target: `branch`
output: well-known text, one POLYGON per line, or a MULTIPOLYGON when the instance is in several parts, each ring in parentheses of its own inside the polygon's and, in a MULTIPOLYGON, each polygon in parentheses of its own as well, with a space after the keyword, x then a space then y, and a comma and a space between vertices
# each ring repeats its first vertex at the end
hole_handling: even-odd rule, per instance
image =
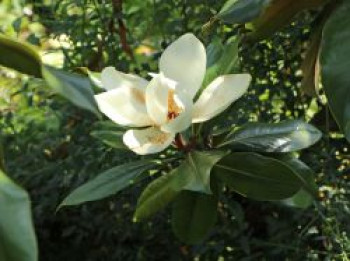
POLYGON ((134 59, 134 56, 132 50, 130 46, 127 42, 127 31, 128 31, 122 19, 123 14, 122 12, 123 4, 123 0, 112 0, 113 9, 114 13, 114 16, 117 20, 119 28, 118 32, 120 39, 122 48, 125 53, 132 59, 134 59))

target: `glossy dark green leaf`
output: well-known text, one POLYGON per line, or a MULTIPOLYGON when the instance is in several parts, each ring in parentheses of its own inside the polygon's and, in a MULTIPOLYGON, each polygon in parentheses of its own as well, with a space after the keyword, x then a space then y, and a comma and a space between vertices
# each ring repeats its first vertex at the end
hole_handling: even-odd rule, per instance
POLYGON ((223 22, 232 24, 239 23, 245 23, 250 21, 259 16, 263 12, 266 7, 272 0, 228 0, 216 16, 217 18, 222 20, 223 22))
MULTIPOLYGON (((220 11, 212 20, 219 19, 226 23, 233 24, 246 24, 247 29, 253 30, 248 36, 247 39, 255 41, 267 38, 291 22, 296 15, 302 11, 308 9, 319 8, 329 0, 307 0, 309 1, 301 0, 228 0, 220 11)), ((209 22, 211 25, 213 22, 209 22)))
POLYGON ((298 159, 293 157, 283 157, 279 160, 281 160, 291 168, 291 169, 299 179, 301 182, 302 187, 296 194, 291 197, 287 199, 283 200, 283 203, 290 206, 300 208, 306 208, 310 206, 313 202, 317 195, 318 189, 314 179, 315 175, 313 171, 304 163, 298 159))
POLYGON ((139 198, 134 216, 134 221, 140 221, 150 217, 152 215, 163 208, 175 198, 179 194, 181 190, 188 181, 187 179, 188 175, 188 170, 187 163, 183 162, 179 167, 164 175, 158 178, 149 184, 144 190, 139 198))
POLYGON ((0 34, 0 65, 19 71, 19 72, 37 77, 42 77, 41 70, 42 63, 40 57, 36 51, 34 47, 26 43, 20 42, 16 40, 0 34))
POLYGON ((216 223, 217 217, 217 197, 213 195, 207 195, 200 193, 189 191, 182 191, 176 198, 173 205, 172 214, 172 224, 173 230, 176 236, 182 241, 189 244, 193 244, 201 242, 210 231, 216 223))
POLYGON ((309 9, 318 8, 324 4, 329 0, 274 0, 269 2, 270 3, 260 15, 250 23, 247 27, 253 31, 249 36, 250 40, 256 41, 267 38, 274 34, 276 31, 280 30, 285 26, 291 23, 296 15, 302 11, 309 9))
MULTIPOLYGON (((215 57, 213 52, 210 57, 211 59, 208 64, 207 70, 203 84, 203 88, 204 88, 213 81, 216 77, 227 74, 233 73, 238 68, 239 64, 239 57, 238 53, 239 49, 239 39, 235 37, 231 37, 223 46, 218 43, 212 45, 211 49, 217 48, 217 53, 215 57), (221 47, 223 49, 220 51, 221 47)), ((214 50, 211 51, 214 52, 214 50)))
POLYGON ((227 185, 227 186, 243 196, 259 200, 279 200, 291 197, 301 188, 301 183, 299 179, 295 174, 288 166, 288 165, 278 160, 260 155, 255 153, 243 153, 233 153, 226 156, 213 168, 213 173, 227 185))
POLYGON ((30 201, 27 193, 21 188, 15 184, 0 170, 0 261, 38 261, 38 255, 37 244, 33 226, 30 205, 30 201))
POLYGON ((97 131, 92 131, 91 134, 94 137, 100 140, 107 145, 117 149, 127 149, 123 142, 123 136, 125 132, 125 131, 102 130, 95 130, 97 131))
POLYGON ((110 169, 100 174, 95 178, 89 181, 76 189, 66 197, 60 205, 60 207, 81 204, 85 202, 98 200, 115 194, 125 188, 132 184, 140 179, 141 175, 155 166, 155 164, 149 161, 143 160, 144 161, 139 161, 123 164, 110 169))
POLYGON ((310 196, 317 196, 318 188, 314 180, 315 174, 311 168, 310 168, 304 163, 300 160, 296 158, 292 157, 288 158, 290 159, 281 159, 281 161, 290 167, 290 168, 300 180, 302 187, 302 189, 308 192, 310 196))
POLYGON ((350 64, 350 11, 350 1, 343 1, 342 5, 333 12, 326 24, 323 33, 323 37, 321 45, 320 63, 321 67, 322 80, 324 88, 328 101, 330 109, 341 130, 345 135, 348 141, 350 141, 350 76, 349 72, 350 64))
POLYGON ((187 172, 189 173, 187 178, 188 182, 184 187, 184 189, 199 192, 208 194, 212 194, 210 186, 210 177, 211 171, 214 165, 222 158, 227 154, 226 152, 218 151, 204 152, 194 151, 189 153, 186 160, 187 166, 187 172))
POLYGON ((218 37, 217 37, 213 39, 206 49, 207 61, 207 69, 209 68, 217 62, 221 57, 223 53, 224 49, 224 47, 220 38, 218 37))
POLYGON ((229 135, 218 147, 228 146, 234 150, 241 150, 263 152, 291 152, 300 150, 308 147, 316 143, 320 139, 322 135, 320 131, 311 125, 299 120, 294 120, 274 124, 260 123, 250 123, 246 125, 229 135))
POLYGON ((169 173, 158 178, 148 185, 139 198, 136 211, 134 216, 136 220, 141 220, 147 218, 164 207, 178 195, 181 190, 189 190, 209 194, 211 194, 210 179, 211 169, 226 153, 221 151, 215 152, 201 152, 195 151, 188 154, 186 159, 184 159, 180 166, 169 173))
POLYGON ((50 87, 54 89, 58 93, 70 101, 77 106, 90 111, 94 113, 99 116, 100 114, 97 105, 95 101, 94 96, 89 79, 80 75, 66 72, 62 70, 47 66, 43 66, 42 72, 44 78, 50 87))

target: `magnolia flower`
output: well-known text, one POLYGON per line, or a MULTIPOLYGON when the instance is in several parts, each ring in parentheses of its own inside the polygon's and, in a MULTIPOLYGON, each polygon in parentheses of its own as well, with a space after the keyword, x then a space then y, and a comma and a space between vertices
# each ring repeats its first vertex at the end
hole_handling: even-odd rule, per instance
POLYGON ((149 74, 153 77, 150 82, 136 75, 122 73, 111 67, 105 68, 101 74, 101 82, 106 91, 95 96, 99 109, 111 120, 118 124, 136 128, 126 131, 123 137, 124 144, 134 152, 141 155, 157 153, 168 147, 173 141, 176 134, 186 130, 191 124, 207 121, 222 112, 245 93, 251 81, 251 76, 247 74, 233 74, 220 76, 207 86, 195 102, 194 99, 203 82, 206 69, 206 51, 202 43, 192 34, 185 34, 169 46, 161 56, 159 66, 160 74, 149 74))

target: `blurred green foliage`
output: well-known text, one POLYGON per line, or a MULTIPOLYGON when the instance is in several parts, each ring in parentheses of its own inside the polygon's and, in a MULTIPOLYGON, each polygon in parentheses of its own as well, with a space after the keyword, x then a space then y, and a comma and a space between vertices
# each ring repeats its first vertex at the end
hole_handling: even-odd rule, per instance
MULTIPOLYGON (((0 69, 0 128, 3 139, 7 169, 10 176, 29 191, 32 199, 34 217, 40 252, 40 259, 50 261, 75 260, 266 260, 347 260, 350 252, 349 191, 350 158, 348 144, 340 134, 323 101, 303 96, 300 89, 300 65, 310 38, 310 29, 315 13, 305 12, 291 25, 269 40, 240 48, 242 70, 249 72, 255 77, 249 94, 237 102, 227 114, 225 124, 250 121, 273 122, 291 118, 300 118, 311 122, 324 132, 323 141, 301 153, 300 158, 317 172, 316 181, 320 188, 319 198, 312 208, 303 210, 290 208, 278 203, 251 201, 226 190, 224 198, 220 198, 218 224, 203 244, 192 246, 184 245, 176 240, 170 229, 168 216, 165 211, 146 223, 136 224, 131 222, 136 200, 144 184, 140 184, 105 200, 56 211, 56 207, 69 192, 102 171, 133 159, 133 154, 108 147, 90 135, 97 120, 93 115, 78 109, 53 93, 41 80, 29 78, 5 69, 0 69)), ((63 66, 69 70, 84 66, 96 72, 108 65, 112 65, 123 71, 137 73, 143 76, 149 71, 156 71, 158 55, 169 43, 185 32, 192 31, 208 45, 217 36, 225 40, 236 34, 242 28, 221 26, 209 35, 201 34, 201 26, 220 9, 224 1, 206 0, 141 0, 125 1, 121 11, 116 1, 96 0, 45 0, 19 1, 3 1, 0 5, 0 31, 38 45, 45 52, 62 52, 64 56, 63 66)))

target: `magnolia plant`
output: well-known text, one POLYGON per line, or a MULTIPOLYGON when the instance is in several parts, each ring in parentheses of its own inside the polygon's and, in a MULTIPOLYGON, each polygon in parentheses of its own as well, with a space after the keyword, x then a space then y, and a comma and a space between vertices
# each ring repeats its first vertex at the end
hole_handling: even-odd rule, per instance
MULTIPOLYGON (((97 84, 106 90, 94 96, 90 80, 83 76, 66 72, 43 64, 39 56, 31 46, 0 36, 0 45, 11 53, 16 53, 16 58, 25 61, 14 68, 20 71, 38 77, 42 77, 52 88, 78 106, 100 116, 102 111, 111 121, 108 123, 100 122, 91 134, 116 149, 126 150, 139 155, 140 159, 122 164, 105 171, 76 189, 64 199, 60 206, 76 205, 110 196, 137 182, 144 184, 149 182, 138 200, 134 217, 134 221, 143 221, 172 202, 172 224, 175 234, 183 241, 189 243, 197 243, 207 236, 216 222, 218 202, 222 193, 236 193, 255 200, 266 200, 296 207, 308 207, 317 191, 311 169, 298 159, 298 151, 313 145, 320 139, 321 133, 314 127, 299 120, 291 120, 274 124, 252 122, 240 125, 231 120, 236 106, 228 109, 232 103, 246 93, 252 77, 248 74, 230 74, 238 68, 233 61, 238 61, 238 41, 226 42, 220 57, 211 57, 210 49, 215 48, 215 44, 204 48, 203 44, 192 34, 185 34, 167 48, 160 58, 159 73, 150 73, 150 81, 135 75, 120 72, 110 67, 104 69, 97 84)), ((7 58, 4 65, 13 66, 7 58)))
POLYGON ((309 147, 319 140, 321 134, 315 127, 298 120, 292 120, 276 124, 248 123, 242 126, 233 125, 229 128, 219 129, 222 124, 217 116, 227 111, 231 104, 247 92, 251 79, 250 74, 231 74, 219 75, 207 86, 203 86, 203 79, 208 79, 206 71, 207 57, 205 46, 192 34, 185 34, 169 46, 160 57, 159 65, 160 73, 150 73, 150 82, 136 75, 123 73, 109 66, 102 71, 99 85, 106 91, 94 96, 99 110, 113 122, 114 126, 103 124, 92 134, 108 144, 119 149, 126 149, 141 156, 140 160, 117 166, 102 173, 95 178, 75 190, 62 202, 61 206, 74 205, 110 196, 136 182, 150 181, 139 198, 134 216, 134 221, 142 221, 172 202, 172 224, 175 234, 183 241, 189 243, 197 243, 207 236, 216 220, 219 195, 224 191, 235 192, 243 196, 258 200, 271 200, 299 207, 307 207, 311 203, 316 192, 312 171, 291 153, 309 147))
MULTIPOLYGON (((182 36, 168 47, 161 56, 159 66, 160 74, 151 74, 153 80, 149 81, 137 76, 120 72, 111 67, 104 69, 101 75, 102 85, 107 91, 95 96, 99 109, 116 124, 132 127, 143 128, 128 130, 123 137, 123 141, 128 148, 136 153, 141 155, 157 153, 164 150, 173 142, 177 134, 187 130, 194 123, 199 123, 209 120, 222 112, 246 92, 252 77, 248 74, 234 74, 219 76, 200 94, 198 99, 194 102, 205 76, 206 66, 206 51, 202 43, 192 34, 187 34, 182 36)), ((176 137, 176 144, 179 148, 186 146, 180 136, 176 137)))
MULTIPOLYGON (((252 79, 249 74, 230 74, 234 71, 233 61, 238 61, 237 42, 225 41, 220 57, 206 59, 215 43, 207 48, 192 34, 185 34, 167 48, 160 58, 159 73, 150 73, 150 81, 135 75, 120 72, 111 67, 105 68, 97 85, 102 86, 105 91, 95 96, 89 79, 85 76, 70 73, 44 64, 36 50, 31 46, 0 34, 0 61, 1 65, 44 80, 53 89, 76 105, 97 115, 104 114, 112 121, 113 125, 101 121, 91 134, 116 149, 129 151, 138 155, 139 159, 115 167, 105 171, 75 190, 59 206, 76 205, 110 196, 135 183, 148 184, 138 200, 134 217, 135 221, 142 221, 172 202, 172 224, 175 234, 186 243, 197 243, 208 235, 216 220, 218 203, 222 194, 233 193, 255 200, 273 201, 285 205, 304 208, 310 205, 317 190, 311 169, 298 159, 299 151, 315 144, 322 135, 315 127, 300 120, 291 120, 274 124, 254 122, 239 125, 229 120, 235 110, 228 110, 231 104, 247 92, 252 79)), ((239 24, 241 28, 245 27, 242 44, 246 44, 264 39, 290 22, 299 13, 309 9, 319 9, 309 49, 302 67, 304 77, 301 88, 310 95, 316 95, 321 84, 328 99, 330 110, 346 139, 350 140, 349 107, 349 76, 347 72, 349 47, 350 1, 315 0, 311 1, 295 0, 282 1, 258 0, 228 0, 223 7, 203 28, 207 33, 216 24, 239 24)), ((15 188, 3 177, 6 185, 15 188)), ((34 249, 37 244, 33 243, 27 245, 34 249)), ((6 222, 12 219, 5 215, 6 222)))

